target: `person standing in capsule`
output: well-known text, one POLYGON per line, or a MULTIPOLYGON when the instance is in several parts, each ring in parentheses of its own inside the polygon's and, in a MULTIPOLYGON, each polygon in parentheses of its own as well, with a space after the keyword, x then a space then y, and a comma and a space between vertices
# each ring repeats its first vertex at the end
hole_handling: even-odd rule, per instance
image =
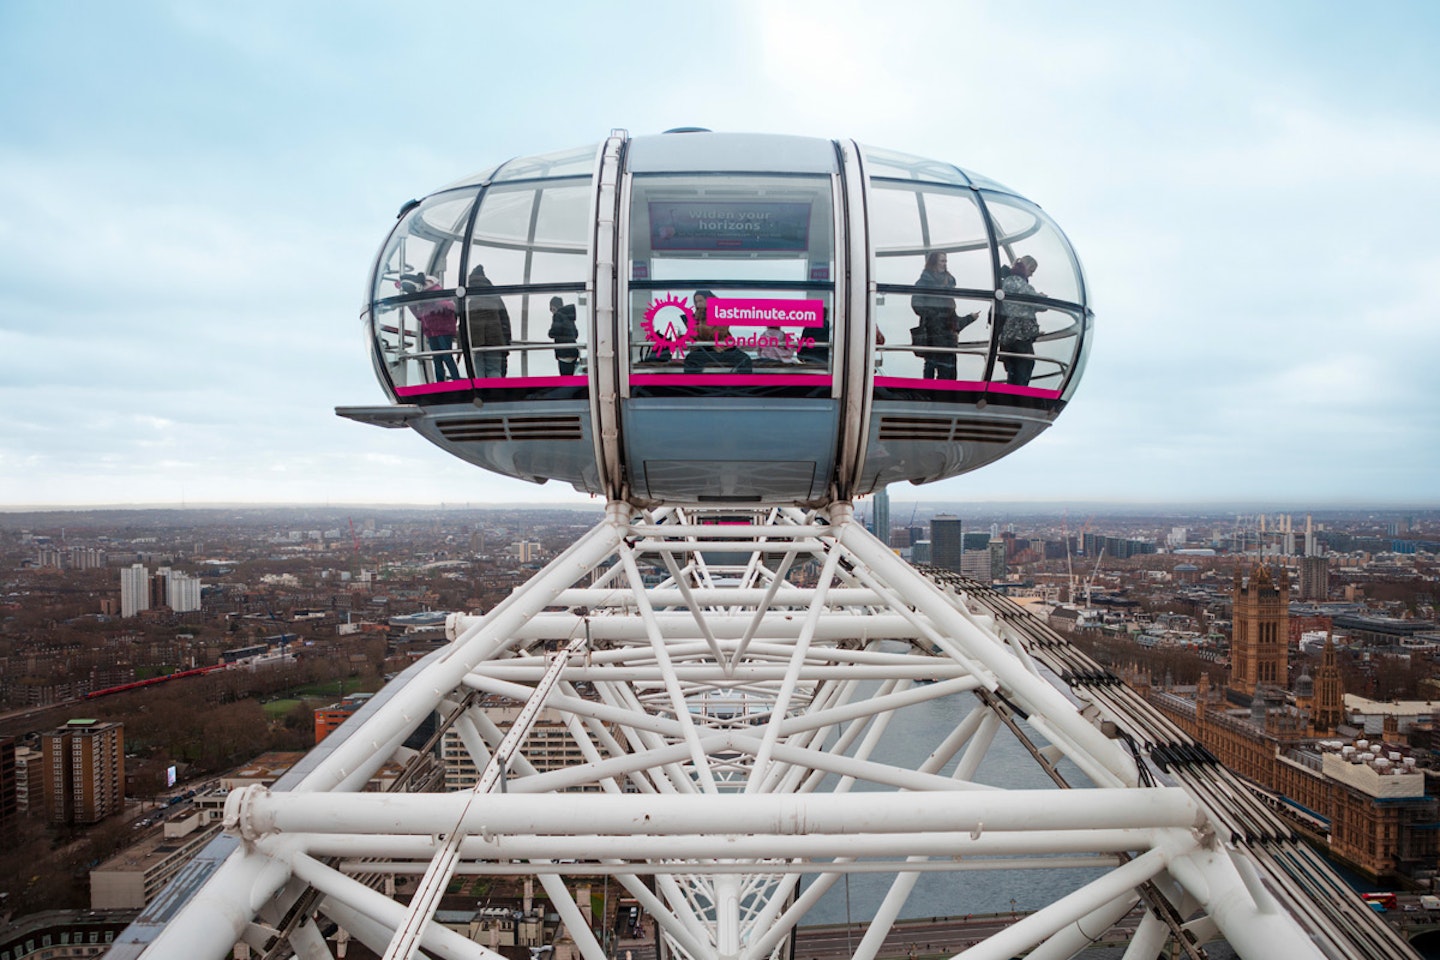
POLYGON ((1001 356, 1000 361, 1007 372, 1006 383, 1024 387, 1029 384, 1035 363, 1033 355, 1035 342, 1040 332, 1036 315, 1046 308, 1012 302, 1011 295, 1041 296, 1029 282, 1038 268, 1038 262, 1032 255, 1020 256, 1009 268, 1001 267, 1002 287, 1006 297, 1000 304, 999 315, 1001 322, 998 342, 1000 350, 1009 356, 1001 356))
MULTIPOLYGON (((458 317, 453 301, 446 300, 420 304, 410 307, 411 311, 419 322, 426 348, 432 355, 434 383, 461 379, 453 352, 455 336, 458 330, 458 317)), ((441 290, 441 279, 421 273, 403 277, 397 285, 405 293, 428 293, 441 290)))
MULTIPOLYGON (((548 333, 549 338, 557 344, 575 344, 579 338, 575 305, 566 305, 561 297, 555 296, 548 301, 552 318, 548 333)), ((580 355, 578 349, 558 349, 554 350, 560 376, 569 376, 574 374, 580 355)))
MULTIPOLYGON (((977 318, 978 314, 972 314, 962 317, 956 311, 954 297, 940 294, 914 294, 911 299, 912 310, 918 316, 927 346, 943 348, 941 352, 923 352, 924 366, 923 379, 955 379, 957 375, 957 353, 959 332, 977 318)), ((948 258, 945 252, 933 251, 926 256, 924 268, 915 285, 919 287, 950 289, 956 287, 956 280, 948 270, 948 258)))
POLYGON ((508 351, 485 349, 511 345, 512 339, 510 318, 501 297, 484 291, 492 290, 494 285, 485 274, 483 265, 475 264, 466 281, 466 311, 469 346, 475 361, 476 378, 496 378, 505 376, 508 351))

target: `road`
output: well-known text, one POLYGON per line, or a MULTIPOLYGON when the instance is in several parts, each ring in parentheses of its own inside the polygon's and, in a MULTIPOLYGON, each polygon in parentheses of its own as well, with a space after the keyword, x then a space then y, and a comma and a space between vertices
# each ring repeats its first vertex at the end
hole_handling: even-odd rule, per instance
MULTIPOLYGON (((878 953, 878 957, 899 958, 949 957, 1005 928, 1027 914, 1003 913, 897 921, 878 953)), ((865 932, 865 925, 857 925, 849 929, 844 924, 819 927, 801 927, 798 932, 795 953, 796 960, 828 960, 851 957, 865 932)), ((1118 925, 1105 933, 1097 942, 1112 941, 1129 942, 1141 912, 1136 909, 1118 925)))

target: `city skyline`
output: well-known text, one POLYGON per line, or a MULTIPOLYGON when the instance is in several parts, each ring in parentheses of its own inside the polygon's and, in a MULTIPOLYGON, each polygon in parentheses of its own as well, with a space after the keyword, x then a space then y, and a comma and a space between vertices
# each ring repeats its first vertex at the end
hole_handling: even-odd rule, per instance
POLYGON ((403 14, 379 4, 253 5, 239 11, 144 3, 113 9, 54 4, 0 9, 6 126, 0 160, 0 345, 8 358, 0 392, 10 416, 0 427, 0 511, 135 504, 588 504, 569 487, 506 481, 452 459, 409 431, 381 431, 335 418, 333 406, 382 402, 357 321, 364 276, 401 203, 508 157, 598 142, 614 126, 640 135, 682 125, 843 138, 952 161, 1013 186, 1049 211, 1076 245, 1098 298, 1095 349, 1074 403, 1040 439, 996 465, 953 481, 891 491, 896 519, 912 504, 972 503, 1421 508, 1440 502, 1440 395, 1422 359, 1439 348, 1440 243, 1422 213, 1440 206, 1440 72, 1429 53, 1440 34, 1440 10, 1415 2, 1392 7, 1405 29, 1337 3, 1162 10, 1132 2, 1081 10, 1062 5, 910 4, 876 13, 859 4, 736 5, 688 10, 636 3, 621 26, 606 9, 563 3, 538 13, 429 2, 403 14), (448 49, 456 78, 433 81, 448 49))

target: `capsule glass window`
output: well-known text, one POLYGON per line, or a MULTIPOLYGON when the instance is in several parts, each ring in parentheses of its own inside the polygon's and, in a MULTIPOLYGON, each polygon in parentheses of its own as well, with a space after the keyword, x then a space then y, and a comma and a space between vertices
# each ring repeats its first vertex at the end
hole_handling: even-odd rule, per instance
POLYGON ((403 294, 402 283, 407 279, 433 281, 450 288, 460 285, 460 255, 465 229, 475 198, 474 191, 455 191, 431 196, 407 213, 392 233, 381 254, 371 293, 376 301, 403 294))
POLYGON ((485 190, 473 229, 466 270, 467 285, 478 265, 491 284, 502 287, 545 284, 584 283, 588 270, 588 240, 590 229, 590 181, 574 179, 495 186, 485 190))
POLYGON ((864 152, 867 171, 872 178, 884 178, 968 186, 969 181, 962 171, 952 164, 897 151, 866 146, 864 152))
POLYGON ((653 286, 630 289, 630 313, 634 321, 630 345, 630 363, 633 374, 677 374, 690 372, 764 374, 821 374, 829 372, 833 346, 831 328, 833 295, 827 290, 777 290, 751 285, 705 281, 703 287, 653 286), (696 313, 696 292, 708 292, 712 298, 703 322, 696 313))
POLYGON ((468 294, 461 318, 476 376, 483 379, 547 377, 584 374, 588 365, 588 307, 583 296, 573 292, 529 291, 521 293, 468 294), (550 303, 558 299, 558 303, 553 311, 550 303))
POLYGON ((1079 264, 1070 245, 1062 233, 1039 207, 1013 196, 986 192, 982 194, 993 225, 1001 267, 1011 267, 1023 256, 1032 257, 1037 265, 1028 281, 1036 295, 1083 305, 1083 286, 1079 264))
POLYGON ((536 179, 550 179, 592 174, 596 165, 597 148, 594 144, 582 147, 514 159, 502 164, 492 176, 495 182, 536 179))
POLYGON ((397 388, 407 388, 469 377, 464 364, 458 332, 459 302, 450 296, 435 296, 436 290, 423 290, 376 306, 373 311, 375 335, 381 359, 392 382, 397 388))
POLYGON ((931 384, 939 389, 959 384, 977 384, 985 382, 995 304, 992 298, 959 297, 920 291, 909 293, 889 291, 875 294, 873 312, 883 344, 875 346, 877 357, 876 376, 956 382, 931 384))
POLYGON ((673 368, 681 353, 695 352, 714 351, 724 356, 702 365, 707 370, 821 372, 829 369, 831 304, 835 266, 834 217, 831 181, 829 177, 712 175, 696 176, 647 175, 634 178, 630 211, 630 322, 631 362, 673 368), (708 289, 722 302, 702 329, 693 314, 695 291, 708 289), (683 333, 695 344, 687 351, 670 349, 669 342, 683 333), (720 321, 722 308, 732 319, 720 321))
POLYGON ((632 281, 742 281, 831 284, 834 268, 834 218, 829 177, 705 176, 637 176, 633 184, 630 224, 632 281))
POLYGON ((1017 297, 1007 297, 997 308, 998 324, 996 362, 991 374, 992 382, 1050 391, 1060 391, 1072 377, 1083 330, 1083 312, 1078 308, 1064 308, 1034 304, 1017 297))
POLYGON ((990 291, 995 288, 988 233, 983 216, 970 189, 891 181, 872 181, 870 196, 870 229, 875 258, 874 278, 879 285, 935 285, 940 256, 945 258, 944 270, 954 279, 953 286, 961 290, 990 291))

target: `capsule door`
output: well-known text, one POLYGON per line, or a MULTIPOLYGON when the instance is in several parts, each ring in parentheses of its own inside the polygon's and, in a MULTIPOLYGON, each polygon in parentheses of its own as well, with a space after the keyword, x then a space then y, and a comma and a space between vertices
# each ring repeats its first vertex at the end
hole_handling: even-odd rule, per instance
POLYGON ((628 342, 622 357, 622 437, 630 494, 643 501, 690 503, 802 503, 823 499, 833 484, 841 413, 836 398, 835 223, 832 176, 688 175, 635 176, 631 182, 628 224, 628 276, 621 292, 620 325, 628 342))

